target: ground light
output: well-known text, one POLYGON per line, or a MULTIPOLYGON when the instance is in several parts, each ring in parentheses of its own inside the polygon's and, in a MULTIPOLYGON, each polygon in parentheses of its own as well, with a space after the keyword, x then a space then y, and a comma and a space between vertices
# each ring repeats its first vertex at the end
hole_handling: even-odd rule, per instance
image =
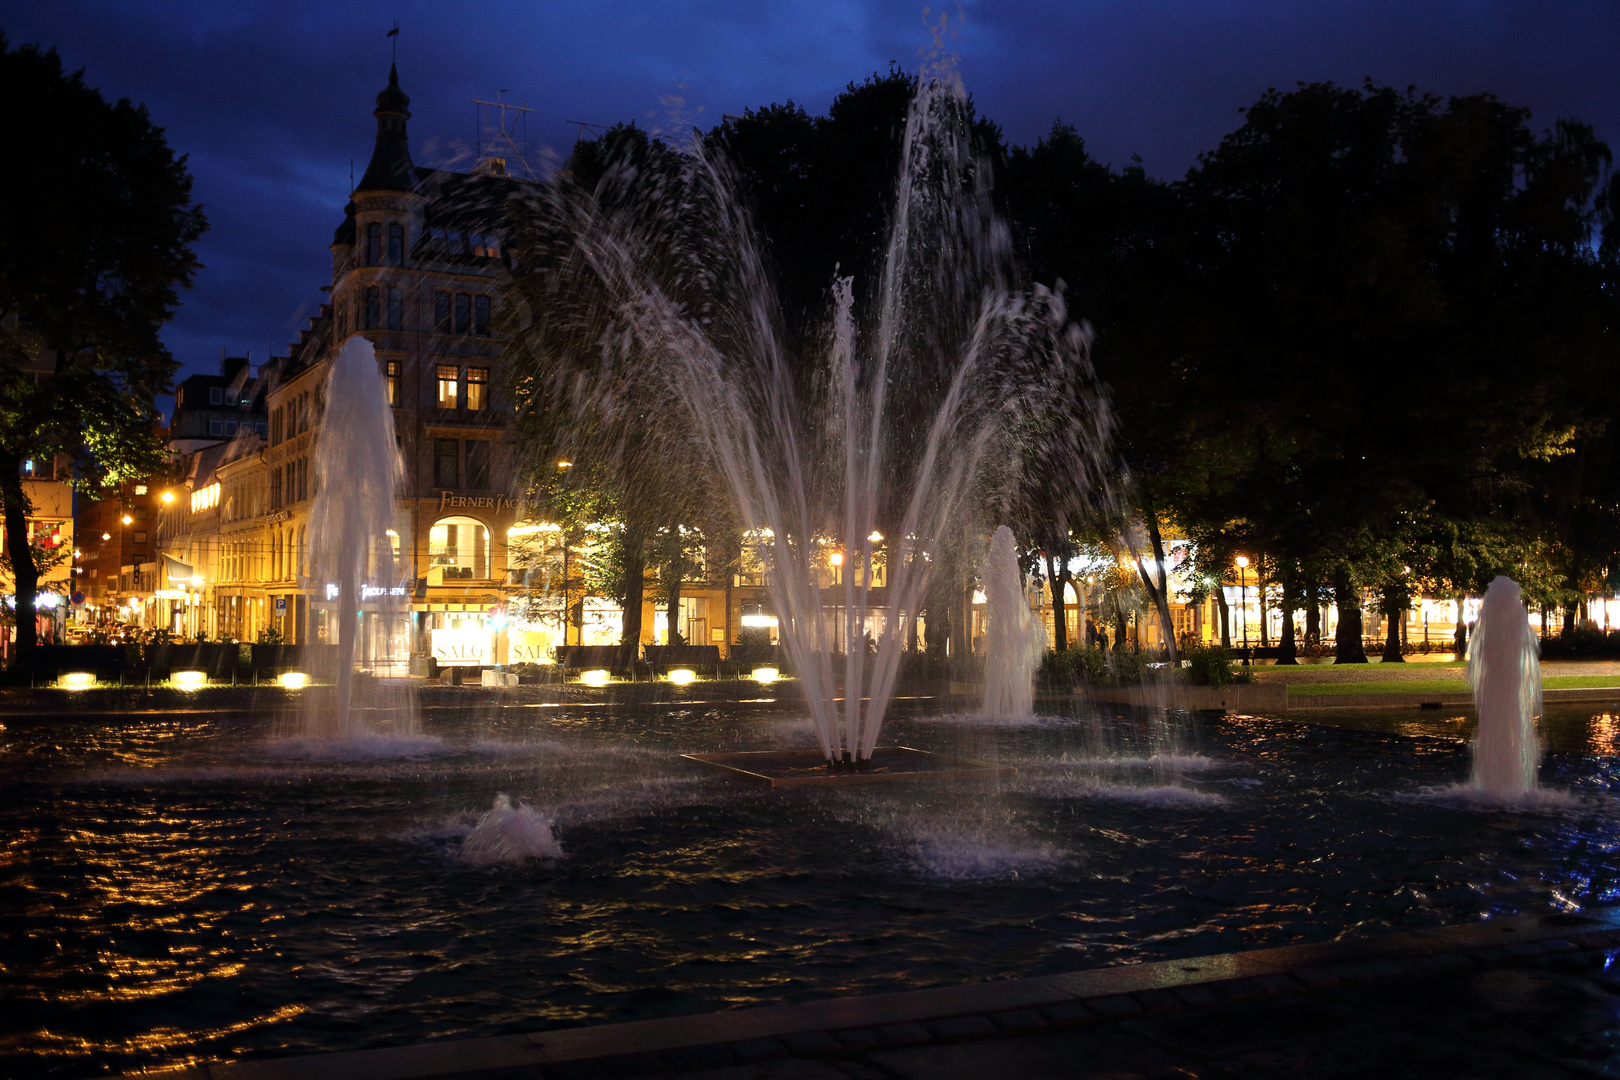
POLYGON ((758 667, 753 669, 751 676, 754 681, 767 685, 775 682, 780 676, 779 668, 774 667, 758 667))
POLYGON ((609 680, 609 671, 602 669, 593 669, 582 672, 581 681, 588 685, 598 687, 606 685, 609 680))
POLYGON ((84 672, 70 672, 62 675, 59 680, 59 686, 66 689, 73 690, 87 689, 95 686, 97 682, 97 677, 94 673, 84 672))
POLYGON ((669 681, 678 685, 686 685, 692 683, 696 678, 696 673, 690 669, 673 669, 668 674, 669 681))
POLYGON ((201 671, 191 670, 173 671, 170 678, 171 685, 184 690, 195 690, 204 687, 207 682, 206 674, 201 671))
POLYGON ((283 689, 294 690, 302 689, 307 685, 309 680, 307 674, 300 672, 284 672, 278 678, 278 683, 283 689))

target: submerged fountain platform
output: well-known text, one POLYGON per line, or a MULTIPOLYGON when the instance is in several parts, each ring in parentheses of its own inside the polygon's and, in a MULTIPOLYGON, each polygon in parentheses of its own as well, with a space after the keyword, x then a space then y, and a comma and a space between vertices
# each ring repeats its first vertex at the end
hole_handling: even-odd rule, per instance
POLYGON ((727 771, 769 786, 848 785, 905 781, 917 779, 989 779, 1016 775, 1015 767, 928 752, 904 746, 880 746, 875 749, 869 765, 863 768, 829 768, 827 760, 819 749, 681 754, 682 758, 727 771))

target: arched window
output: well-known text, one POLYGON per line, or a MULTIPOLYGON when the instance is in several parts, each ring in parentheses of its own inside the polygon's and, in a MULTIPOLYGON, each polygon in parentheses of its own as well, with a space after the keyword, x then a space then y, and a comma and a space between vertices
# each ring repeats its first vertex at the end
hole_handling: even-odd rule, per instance
POLYGON ((429 568, 444 567, 443 579, 447 582, 459 580, 482 580, 490 577, 490 536, 488 528, 481 522, 468 517, 448 517, 437 520, 430 528, 429 568))
POLYGON ((402 266, 404 261, 404 232, 402 224, 392 223, 388 227, 388 264, 392 266, 402 266))
POLYGON ((295 572, 297 576, 308 576, 307 527, 301 526, 298 531, 297 546, 295 560, 295 572))
POLYGON ((365 266, 378 266, 381 261, 381 224, 373 222, 367 225, 366 235, 367 239, 365 266))

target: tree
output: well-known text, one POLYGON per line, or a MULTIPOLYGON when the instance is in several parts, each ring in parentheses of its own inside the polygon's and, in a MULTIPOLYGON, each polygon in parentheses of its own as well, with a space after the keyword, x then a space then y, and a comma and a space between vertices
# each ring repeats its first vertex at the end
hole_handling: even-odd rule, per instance
POLYGON ((122 99, 112 105, 83 81, 83 72, 66 73, 56 52, 28 45, 12 50, 0 35, 0 145, 26 149, 30 165, 0 169, 0 204, 8 208, 0 227, 0 502, 3 506, 7 554, 15 573, 18 666, 32 663, 38 571, 29 549, 27 519, 31 510, 21 478, 22 461, 71 454, 81 488, 148 477, 162 462, 154 395, 168 390, 176 366, 158 335, 175 311, 179 287, 190 285, 199 264, 191 247, 207 227, 201 208, 191 203, 192 182, 183 156, 177 158, 143 107, 122 99))

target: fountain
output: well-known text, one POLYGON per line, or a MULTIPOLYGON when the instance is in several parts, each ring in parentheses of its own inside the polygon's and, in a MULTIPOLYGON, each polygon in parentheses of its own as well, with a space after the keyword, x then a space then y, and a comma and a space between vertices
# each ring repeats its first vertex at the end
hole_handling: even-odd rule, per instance
POLYGON ((920 79, 906 119, 896 202, 886 246, 858 318, 855 281, 841 276, 830 287, 831 322, 810 357, 789 354, 775 287, 726 160, 697 140, 651 182, 629 161, 611 170, 592 194, 559 186, 535 196, 529 207, 550 248, 529 261, 550 266, 516 320, 515 348, 548 359, 546 401, 566 402, 587 418, 611 416, 649 379, 683 406, 677 429, 721 468, 743 527, 763 543, 783 649, 804 694, 826 766, 859 769, 869 763, 926 595, 943 566, 954 578, 938 590, 963 595, 967 549, 985 515, 1003 516, 1035 454, 1080 493, 1106 489, 1111 422, 1088 359, 1089 333, 1070 321, 1060 293, 1020 285, 1009 231, 992 206, 988 166, 972 147, 966 94, 953 72, 920 79))
POLYGON ((1523 603, 1519 585, 1504 575, 1493 579, 1485 594, 1468 652, 1468 675, 1479 719, 1471 782, 1471 789, 1495 801, 1523 800, 1537 791, 1537 771, 1541 750, 1534 723, 1541 712, 1541 687, 1538 641, 1523 603))
POLYGON ((1026 720, 1033 715, 1033 679, 1046 647, 1045 632, 1030 612, 1024 575, 1019 568, 1013 532, 1004 524, 994 534, 980 576, 987 602, 986 654, 986 685, 982 716, 988 719, 1026 720))
MULTIPOLYGON (((357 335, 347 339, 332 362, 325 389, 327 408, 314 451, 315 496, 311 512, 308 582, 336 603, 336 648, 324 650, 315 670, 322 691, 305 696, 304 736, 330 740, 354 740, 380 734, 379 726, 371 721, 386 718, 389 735, 413 738, 419 733, 419 717, 411 694, 404 687, 382 687, 375 678, 356 679, 363 598, 369 612, 386 628, 402 617, 403 593, 393 540, 397 493, 403 474, 386 387, 370 340, 357 335)), ((393 634, 376 635, 385 653, 393 634)))

